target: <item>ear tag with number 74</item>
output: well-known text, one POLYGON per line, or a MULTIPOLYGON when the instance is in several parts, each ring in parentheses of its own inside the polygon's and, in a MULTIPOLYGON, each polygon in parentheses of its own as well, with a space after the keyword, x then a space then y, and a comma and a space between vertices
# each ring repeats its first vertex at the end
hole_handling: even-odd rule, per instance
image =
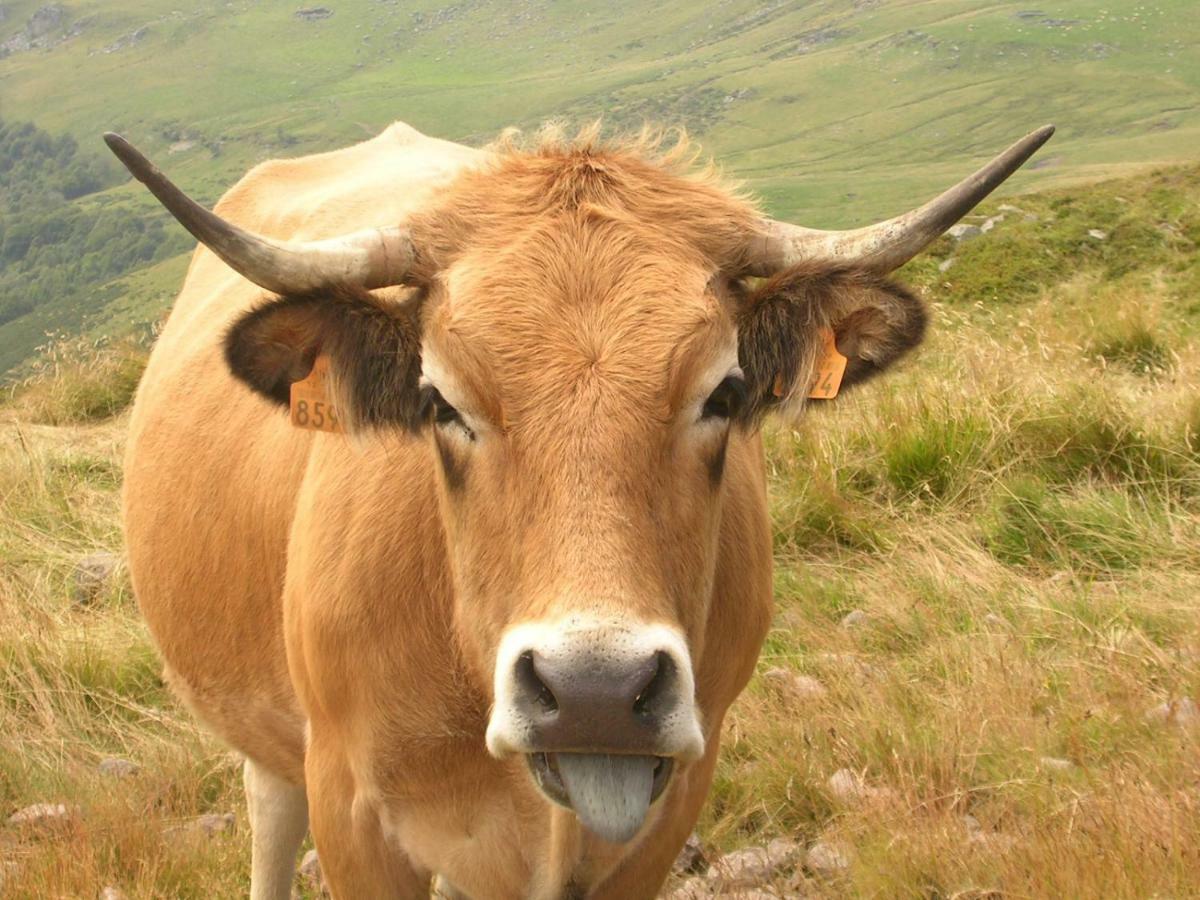
POLYGON ((823 346, 821 356, 816 369, 816 377, 808 395, 809 399, 834 399, 839 391, 847 365, 847 358, 837 350, 834 331, 830 329, 822 329, 823 346))
MULTIPOLYGON (((847 358, 837 350, 834 332, 830 329, 823 329, 821 334, 823 345, 820 358, 817 364, 814 381, 807 396, 811 399, 834 399, 839 392, 847 364, 847 358)), ((777 375, 773 389, 774 396, 780 399, 783 395, 785 387, 782 376, 777 375)))
POLYGON ((304 429, 338 433, 342 432, 341 422, 334 405, 330 398, 327 386, 329 360, 328 356, 318 356, 309 375, 300 381, 292 383, 290 390, 290 421, 293 426, 304 429))

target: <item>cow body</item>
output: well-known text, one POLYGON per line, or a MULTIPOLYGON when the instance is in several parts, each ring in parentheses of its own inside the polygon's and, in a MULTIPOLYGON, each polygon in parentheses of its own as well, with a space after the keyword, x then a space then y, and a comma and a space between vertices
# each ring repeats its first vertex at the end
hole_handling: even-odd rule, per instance
MULTIPOLYGON (((493 698, 477 661, 465 650, 473 613, 463 605, 450 552, 460 525, 446 522, 436 443, 400 428, 355 436, 304 432, 233 378, 223 360, 223 342, 232 325, 266 296, 201 247, 152 356, 132 414, 126 463, 125 526, 135 594, 166 662, 169 681, 196 714, 257 767, 266 800, 250 797, 258 877, 259 832, 278 845, 264 854, 294 855, 306 803, 324 868, 337 897, 425 897, 435 874, 469 898, 653 897, 699 813, 712 776, 723 715, 750 676, 770 618, 771 559, 762 452, 756 428, 732 430, 723 453, 714 519, 716 555, 704 567, 701 615, 685 625, 692 648, 696 702, 704 738, 703 756, 680 764, 636 839, 619 845, 589 835, 570 810, 550 805, 535 787, 522 757, 495 758, 484 742, 493 698), (301 794, 275 804, 300 825, 265 824, 275 795, 286 796, 288 784, 301 794)), ((408 219, 485 161, 480 152, 426 137, 397 124, 373 140, 335 153, 259 166, 224 197, 216 212, 244 227, 277 238, 312 239, 408 219)), ((524 531, 537 546, 517 550, 536 558, 561 522, 524 531)), ((409 289, 389 288, 375 294, 402 304, 409 289)), ((578 458, 565 447, 559 468, 578 458)), ((592 508, 605 519, 604 496, 592 508)), ((680 340, 692 325, 679 320, 680 340)))

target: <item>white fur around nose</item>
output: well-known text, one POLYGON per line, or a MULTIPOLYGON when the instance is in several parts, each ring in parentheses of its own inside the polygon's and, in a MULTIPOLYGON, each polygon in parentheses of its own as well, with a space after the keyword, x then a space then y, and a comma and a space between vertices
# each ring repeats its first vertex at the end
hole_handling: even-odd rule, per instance
POLYGON ((539 751, 533 742, 533 725, 519 710, 517 704, 517 661, 522 654, 532 651, 542 658, 569 665, 574 657, 582 661, 602 657, 616 664, 627 660, 633 665, 659 652, 665 653, 674 663, 678 680, 679 703, 662 721, 660 754, 687 761, 701 758, 704 750, 704 739, 695 698, 694 676, 686 641, 677 629, 658 624, 634 624, 580 617, 572 617, 552 622, 522 623, 511 627, 504 633, 498 650, 494 675, 494 705, 486 733, 487 750, 497 758, 539 751))

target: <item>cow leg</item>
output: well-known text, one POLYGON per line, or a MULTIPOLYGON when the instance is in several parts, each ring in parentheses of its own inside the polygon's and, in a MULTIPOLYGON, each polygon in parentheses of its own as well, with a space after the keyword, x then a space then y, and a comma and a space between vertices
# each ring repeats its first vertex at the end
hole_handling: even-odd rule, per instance
POLYGON ((312 828, 326 884, 335 900, 430 900, 431 874, 418 872, 401 850, 388 842, 383 832, 377 811, 361 799, 357 800, 353 778, 342 756, 336 752, 324 753, 314 733, 306 758, 306 780, 308 785, 312 828))
POLYGON ((244 782, 252 835, 251 900, 289 900, 296 867, 296 856, 308 828, 308 814, 305 788, 284 779, 247 758, 244 767, 244 782))

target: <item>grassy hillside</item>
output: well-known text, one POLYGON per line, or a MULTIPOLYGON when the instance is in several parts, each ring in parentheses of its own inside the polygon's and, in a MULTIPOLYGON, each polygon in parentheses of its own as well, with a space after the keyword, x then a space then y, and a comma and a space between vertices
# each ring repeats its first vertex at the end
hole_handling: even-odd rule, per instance
MULTIPOLYGON (((1188 897, 1200 895, 1200 722, 1188 719, 1186 698, 1200 698, 1200 621, 1196 616, 1200 547, 1200 171, 1196 166, 1020 198, 983 236, 958 244, 946 238, 903 273, 935 302, 931 341, 899 374, 811 413, 801 429, 767 431, 776 566, 777 614, 756 677, 727 722, 724 751, 699 833, 710 856, 781 837, 840 846, 848 867, 784 866, 765 888, 785 897, 1188 897)), ((169 697, 120 568, 85 606, 72 602, 80 558, 98 551, 121 553, 116 511, 123 418, 91 420, 126 397, 137 350, 88 346, 63 354, 0 415, 0 815, 39 802, 63 803, 68 815, 50 827, 0 826, 0 875, 11 898, 87 897, 112 884, 132 898, 238 896, 248 888, 248 839, 237 765, 169 697), (119 780, 96 769, 109 754, 133 760, 141 771, 119 780), (196 817, 229 813, 237 828, 206 836, 196 817)))
MULTIPOLYGON (((636 127, 646 118, 689 127, 716 158, 760 192, 773 212, 816 225, 835 226, 896 212, 956 178, 1015 137, 1049 120, 1061 131, 1032 171, 1020 174, 1012 189, 1097 177, 1160 162, 1193 158, 1200 139, 1200 22, 1189 0, 1157 0, 1138 5, 1092 0, 1035 4, 962 0, 835 0, 801 3, 725 0, 713 4, 555 1, 327 0, 324 14, 297 15, 302 4, 277 0, 180 5, 166 0, 4 0, 0 32, 0 112, 100 150, 99 132, 119 129, 165 164, 188 189, 209 202, 256 160, 321 150, 363 138, 399 117, 442 137, 482 142, 507 125, 534 125, 549 117, 606 118, 616 127, 636 127)), ((47 332, 108 327, 109 303, 120 306, 124 283, 89 282, 83 289, 0 328, 0 371, 22 360, 47 332)), ((134 219, 153 207, 133 186, 123 186, 80 202, 114 204, 134 219)), ((112 328, 154 315, 171 295, 167 281, 151 303, 125 306, 112 328)))

